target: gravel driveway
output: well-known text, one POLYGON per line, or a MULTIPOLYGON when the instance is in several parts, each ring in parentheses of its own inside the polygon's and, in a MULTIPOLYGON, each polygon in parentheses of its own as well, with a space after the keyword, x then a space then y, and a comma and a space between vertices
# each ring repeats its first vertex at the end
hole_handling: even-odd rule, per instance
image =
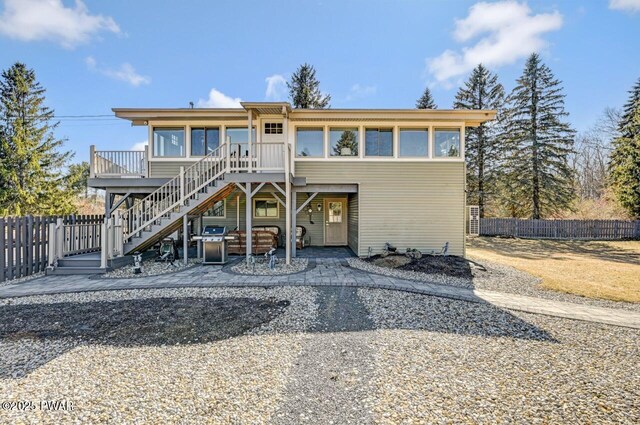
POLYGON ((73 402, 74 411, 0 411, 0 423, 126 422, 131 423, 455 423, 640 423, 640 331, 502 310, 492 306, 379 289, 323 287, 281 287, 277 288, 209 288, 133 290, 25 297, 0 301, 0 401, 67 400, 73 402))

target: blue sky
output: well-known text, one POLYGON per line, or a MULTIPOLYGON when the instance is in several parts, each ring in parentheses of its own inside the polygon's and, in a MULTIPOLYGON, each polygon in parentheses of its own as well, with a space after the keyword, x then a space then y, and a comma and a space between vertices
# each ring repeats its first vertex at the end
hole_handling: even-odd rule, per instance
MULTIPOLYGON (((47 90, 48 105, 60 116, 111 114, 111 107, 187 107, 190 100, 201 106, 232 106, 240 99, 252 101, 287 99, 283 82, 303 61, 315 65, 323 92, 331 93, 333 108, 412 108, 425 86, 429 85, 440 108, 450 108, 458 85, 480 59, 497 73, 508 91, 521 72, 525 57, 532 51, 539 51, 556 76, 564 82, 569 120, 577 130, 587 130, 606 107, 619 107, 626 101, 629 89, 640 76, 640 0, 542 1, 499 1, 495 2, 406 0, 320 1, 122 1, 0 0, 0 68, 5 69, 20 60, 36 70, 38 78, 47 90)), ((68 139, 66 148, 76 151, 76 160, 86 160, 90 143, 101 149, 127 149, 146 140, 146 130, 115 119, 76 120, 63 118, 57 134, 68 139)))

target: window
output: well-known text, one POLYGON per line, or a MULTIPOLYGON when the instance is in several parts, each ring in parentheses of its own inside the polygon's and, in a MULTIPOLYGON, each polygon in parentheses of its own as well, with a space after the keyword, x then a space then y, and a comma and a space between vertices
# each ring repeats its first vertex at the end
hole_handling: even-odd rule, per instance
POLYGON ((358 128, 332 128, 330 131, 330 156, 358 156, 358 128))
POLYGON ((219 128, 191 128, 191 156, 204 156, 212 152, 219 147, 220 137, 220 133, 219 128))
POLYGON ((226 216, 226 202, 224 199, 216 202, 214 204, 205 214, 205 216, 217 218, 225 218, 226 216))
POLYGON ((342 208, 343 202, 328 202, 328 223, 342 223, 342 208))
POLYGON ((393 129, 366 129, 365 134, 365 156, 393 156, 393 129))
POLYGON ((184 135, 184 128, 154 128, 153 133, 153 152, 155 157, 181 157, 185 156, 184 135))
POLYGON ((460 157, 460 129, 435 129, 434 156, 439 157, 460 157))
POLYGON ((324 132, 322 128, 296 128, 296 157, 324 157, 324 132))
POLYGON ((428 157, 428 137, 429 139, 428 129, 400 129, 399 134, 399 157, 428 157))
POLYGON ((264 134, 283 134, 283 123, 268 123, 268 122, 264 124, 264 134))
POLYGON ((279 218, 279 211, 278 204, 276 200, 265 200, 256 199, 254 202, 254 210, 253 214, 254 218, 279 218))
MULTIPOLYGON (((230 143, 248 143, 248 132, 247 127, 226 127, 226 137, 230 139, 230 143)), ((252 134, 252 142, 256 143, 256 132, 254 126, 252 134)))

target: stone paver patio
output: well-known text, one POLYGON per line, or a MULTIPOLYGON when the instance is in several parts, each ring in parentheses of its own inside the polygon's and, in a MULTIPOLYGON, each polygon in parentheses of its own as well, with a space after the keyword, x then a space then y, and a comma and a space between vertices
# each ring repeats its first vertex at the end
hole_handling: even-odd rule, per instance
POLYGON ((311 258, 307 270, 299 273, 282 276, 252 276, 240 275, 230 272, 228 266, 197 266, 173 273, 163 275, 138 278, 109 279, 92 276, 47 276, 0 287, 0 298, 8 298, 44 294, 123 289, 198 287, 279 286, 289 285, 306 286, 342 286, 392 289, 477 303, 488 303, 501 308, 579 320, 640 329, 640 313, 618 309, 598 307, 484 290, 474 290, 433 283, 427 283, 401 279, 366 272, 349 267, 344 254, 337 258, 311 258))

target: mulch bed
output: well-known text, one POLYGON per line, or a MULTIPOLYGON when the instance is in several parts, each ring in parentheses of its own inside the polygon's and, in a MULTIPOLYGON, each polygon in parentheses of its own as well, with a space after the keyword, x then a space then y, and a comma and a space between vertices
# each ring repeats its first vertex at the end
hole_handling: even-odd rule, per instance
POLYGON ((401 254, 396 254, 385 257, 378 255, 362 259, 378 266, 399 270, 419 272, 430 274, 442 274, 455 277, 468 278, 473 278, 469 261, 462 257, 456 256, 444 256, 424 255, 419 259, 410 259, 401 254))

